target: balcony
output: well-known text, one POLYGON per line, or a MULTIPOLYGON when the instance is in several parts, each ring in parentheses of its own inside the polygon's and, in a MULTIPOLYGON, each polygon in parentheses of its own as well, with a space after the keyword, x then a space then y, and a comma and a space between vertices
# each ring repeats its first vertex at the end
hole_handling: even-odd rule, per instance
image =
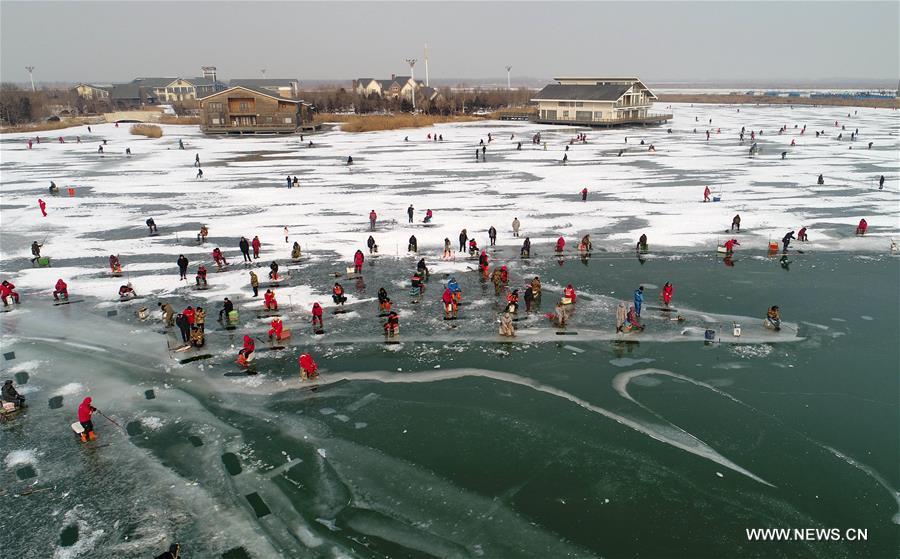
POLYGON ((605 127, 634 124, 662 124, 673 118, 672 113, 648 113, 644 116, 640 116, 596 119, 581 120, 577 119, 565 119, 557 117, 553 119, 545 118, 541 118, 539 114, 533 117, 532 121, 539 124, 551 124, 555 125, 562 124, 568 125, 605 127))

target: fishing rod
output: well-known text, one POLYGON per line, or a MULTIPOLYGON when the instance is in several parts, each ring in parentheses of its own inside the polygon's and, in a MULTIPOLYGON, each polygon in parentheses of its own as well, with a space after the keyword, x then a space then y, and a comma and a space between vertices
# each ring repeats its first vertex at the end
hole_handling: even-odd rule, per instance
POLYGON ((99 410, 95 410, 96 412, 116 426, 122 430, 122 431, 127 433, 127 431, 118 423, 114 420, 109 417, 99 410))

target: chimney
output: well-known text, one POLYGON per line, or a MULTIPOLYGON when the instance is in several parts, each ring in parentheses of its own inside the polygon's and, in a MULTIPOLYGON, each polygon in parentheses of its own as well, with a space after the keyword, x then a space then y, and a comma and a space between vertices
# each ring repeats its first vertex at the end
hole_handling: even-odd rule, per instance
POLYGON ((395 74, 392 73, 391 75, 391 79, 392 81, 395 80, 396 77, 395 74))

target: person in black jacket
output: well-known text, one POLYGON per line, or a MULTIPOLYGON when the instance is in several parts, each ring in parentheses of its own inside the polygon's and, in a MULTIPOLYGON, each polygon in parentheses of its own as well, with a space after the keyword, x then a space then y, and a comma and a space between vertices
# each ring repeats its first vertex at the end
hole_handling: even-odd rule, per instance
POLYGON ((490 243, 489 241, 490 246, 495 246, 496 240, 497 232, 494 226, 491 226, 488 231, 489 239, 490 243))
POLYGON ((249 241, 245 237, 241 237, 239 243, 239 247, 242 254, 246 263, 252 261, 249 253, 250 249, 249 241))
POLYGON ((189 261, 182 253, 178 258, 177 263, 180 274, 180 279, 186 279, 187 270, 189 261))
POLYGON ((414 234, 409 238, 408 247, 408 251, 411 252, 417 252, 417 240, 414 234))
POLYGON ((2 388, 2 392, 0 392, 0 396, 3 402, 10 402, 16 405, 16 407, 24 407, 25 398, 18 393, 13 384, 13 380, 6 380, 2 388))
POLYGON ((225 297, 223 303, 223 307, 219 313, 219 321, 223 320, 223 316, 226 320, 228 318, 228 314, 232 311, 234 307, 232 303, 229 298, 225 297))
POLYGON ((459 252, 466 252, 466 243, 468 239, 467 232, 464 228, 459 235, 459 252))

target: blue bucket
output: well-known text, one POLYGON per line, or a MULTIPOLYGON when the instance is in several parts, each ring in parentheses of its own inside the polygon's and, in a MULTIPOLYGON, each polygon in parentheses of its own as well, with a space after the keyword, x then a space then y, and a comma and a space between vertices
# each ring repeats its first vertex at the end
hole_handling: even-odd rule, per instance
POLYGON ((708 328, 705 332, 704 336, 707 341, 714 341, 716 333, 715 330, 709 329, 708 328))

